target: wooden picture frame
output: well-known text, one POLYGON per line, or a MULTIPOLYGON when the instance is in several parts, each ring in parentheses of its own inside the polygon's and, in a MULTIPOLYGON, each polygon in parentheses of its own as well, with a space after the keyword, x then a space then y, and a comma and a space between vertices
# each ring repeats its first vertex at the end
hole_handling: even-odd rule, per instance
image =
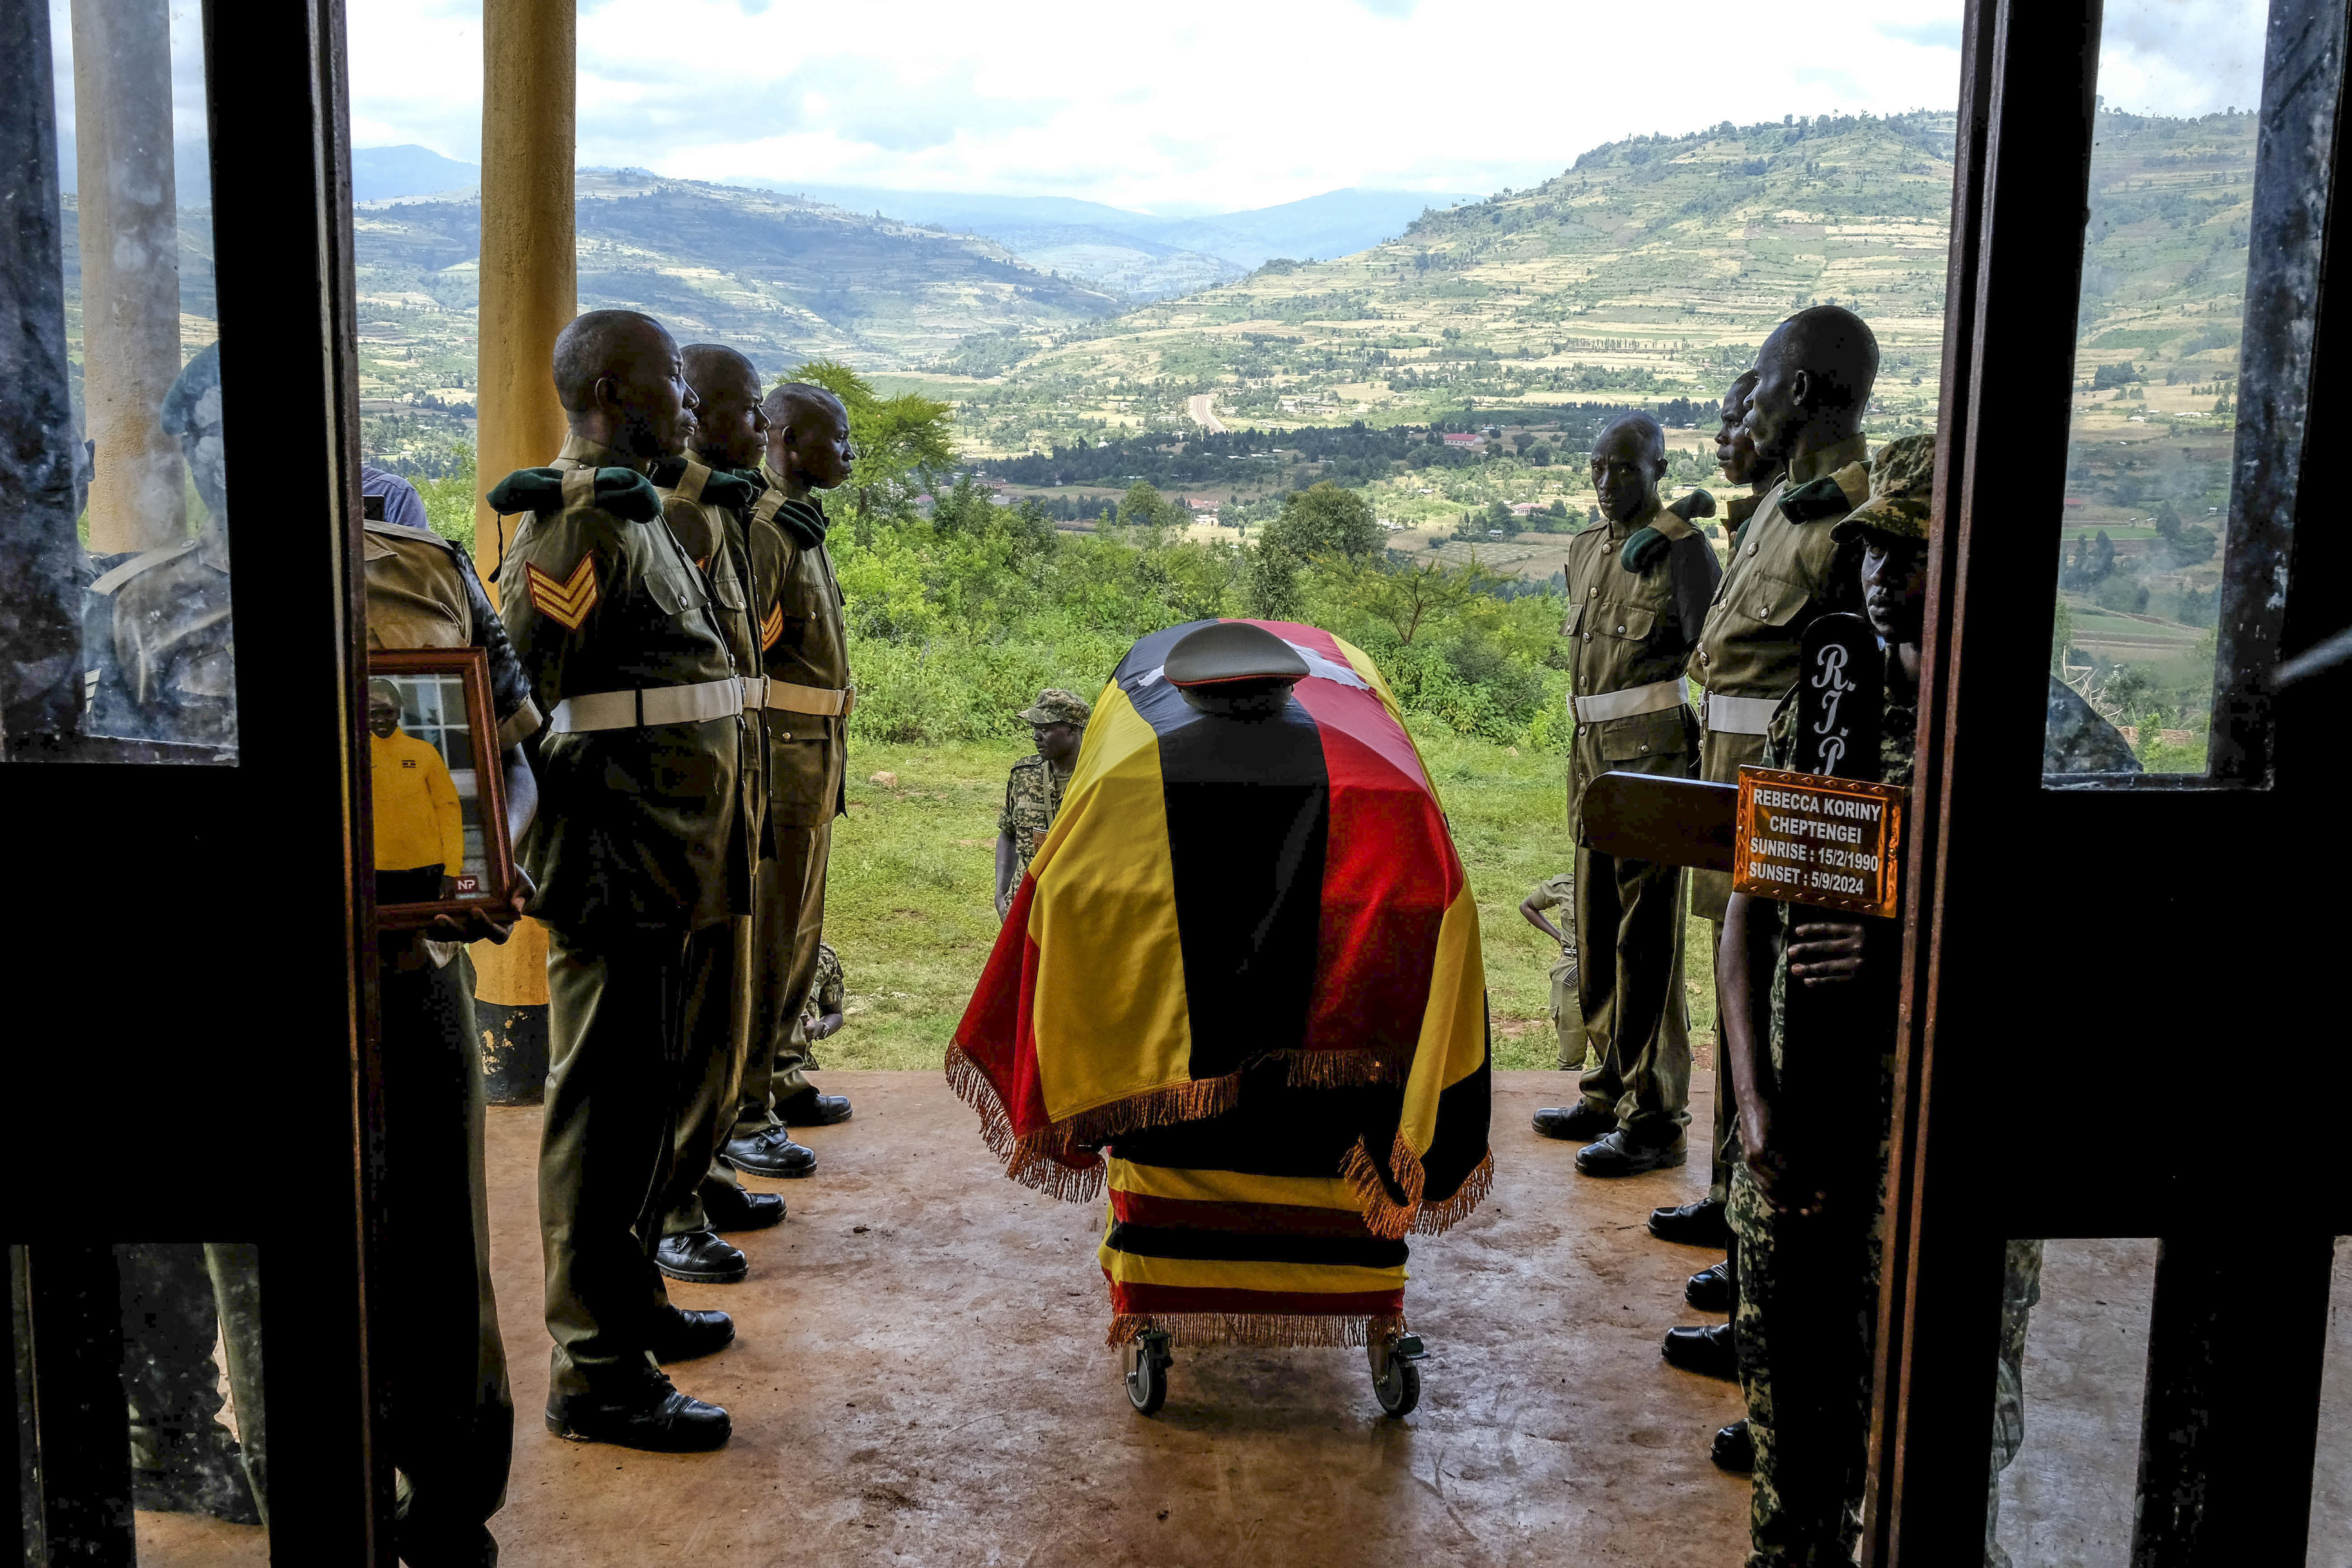
MULTIPOLYGON (((403 698, 394 733, 425 744, 429 756, 410 746, 404 764, 430 770, 437 761, 460 808, 464 852, 457 869, 433 861, 418 867, 373 867, 376 923, 380 931, 424 928, 444 914, 461 919, 468 910, 504 907, 517 882, 506 810, 503 767, 484 651, 478 647, 370 649, 367 672, 371 700, 379 681, 390 681, 403 698), (458 891, 422 897, 423 880, 438 864, 443 886, 453 879, 458 891), (451 696, 462 702, 462 722, 452 721, 451 696)), ((382 814, 401 805, 376 796, 373 784, 377 753, 370 745, 372 852, 385 843, 382 814)))

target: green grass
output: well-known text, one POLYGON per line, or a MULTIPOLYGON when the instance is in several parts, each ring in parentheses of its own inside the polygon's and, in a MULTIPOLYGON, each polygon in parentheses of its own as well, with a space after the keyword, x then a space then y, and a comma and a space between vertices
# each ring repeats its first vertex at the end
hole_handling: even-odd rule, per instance
MULTIPOLYGON (((845 1031, 818 1048, 824 1064, 845 1068, 936 1069, 998 931, 992 901, 994 827, 1007 770, 1027 745, 1001 742, 920 746, 863 743, 853 750, 849 817, 835 824, 827 905, 827 937, 841 956, 849 999, 845 1031), (895 788, 868 782, 877 772, 896 774, 895 788)), ((1538 880, 1570 868, 1561 759, 1527 748, 1512 749, 1416 726, 1416 734, 1445 807, 1478 903, 1497 1068, 1555 1067, 1558 1049, 1547 1017, 1552 945, 1518 916, 1517 904, 1538 880)), ((1695 1037, 1711 1040, 1715 1008, 1710 967, 1702 957, 1708 927, 1694 920, 1685 976, 1695 1037)))

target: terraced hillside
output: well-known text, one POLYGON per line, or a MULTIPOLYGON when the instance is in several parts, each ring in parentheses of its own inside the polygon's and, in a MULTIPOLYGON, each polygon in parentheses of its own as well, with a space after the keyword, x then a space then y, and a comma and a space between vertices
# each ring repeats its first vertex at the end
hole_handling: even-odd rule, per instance
MULTIPOLYGON (((1892 434, 1929 415, 1940 365, 1953 116, 1921 114, 1717 128, 1690 136, 1638 138, 1594 149, 1542 185, 1426 215, 1398 239, 1334 261, 1264 267, 1245 279, 1080 327, 980 337, 932 367, 931 386, 955 397, 992 450, 1044 449, 1102 426, 1183 426, 1187 398, 1209 393, 1223 423, 1418 422, 1465 407, 1712 397, 1779 319, 1815 300, 1851 305, 1874 324, 1885 354, 1873 427, 1892 434)), ((2188 363, 2232 335, 2242 276, 2254 121, 2244 114, 2187 121, 2103 115, 2084 364, 2150 354, 2188 363)))

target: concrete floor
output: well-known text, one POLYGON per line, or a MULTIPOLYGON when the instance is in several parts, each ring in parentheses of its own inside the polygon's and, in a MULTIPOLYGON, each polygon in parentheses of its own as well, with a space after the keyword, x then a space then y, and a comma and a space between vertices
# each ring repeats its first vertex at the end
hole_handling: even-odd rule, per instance
MULTIPOLYGON (((1129 1410, 1105 1347, 1106 1294, 1092 1256, 1100 1210, 1058 1204, 1003 1181, 979 1142, 976 1121, 934 1074, 828 1072, 824 1086, 856 1101, 855 1121, 805 1134, 823 1160, 816 1178, 782 1184, 793 1215, 782 1228, 741 1237, 754 1271, 738 1287, 672 1286, 677 1302, 733 1311, 739 1342, 721 1356, 672 1369, 681 1388, 730 1407, 737 1436, 719 1456, 668 1458, 556 1442, 540 1422, 547 1379, 534 1194, 537 1110, 493 1110, 488 1154, 496 1268, 519 1415, 508 1506, 494 1522, 507 1567, 898 1562, 948 1565, 1532 1563, 1738 1564, 1744 1552, 1748 1485, 1707 1463, 1710 1434, 1739 1413, 1736 1388, 1664 1367, 1656 1346, 1668 1325, 1701 1320, 1680 1302, 1683 1280, 1710 1256, 1645 1237, 1646 1210, 1703 1193, 1704 1165, 1617 1184, 1574 1177, 1573 1147, 1536 1138, 1527 1119, 1567 1087, 1553 1071, 1496 1075, 1495 1195, 1469 1223, 1415 1246, 1407 1311, 1430 1345, 1422 1408, 1402 1423, 1379 1419, 1361 1352, 1179 1351, 1167 1408, 1149 1420, 1129 1410)), ((2088 1568, 2126 1560, 2152 1243, 2053 1243, 2028 1352, 2028 1445, 2004 1483, 2001 1538, 2019 1564, 2088 1568)), ((2352 1276, 2340 1258, 2326 1426, 2347 1447, 2323 1459, 2314 1568, 2352 1563, 2343 1504, 2351 1486, 2352 1276)), ((261 1561, 259 1531, 142 1514, 142 1563, 190 1567, 261 1561)), ((1692 1110, 1700 1128, 1711 1111, 1703 1081, 1692 1110)))

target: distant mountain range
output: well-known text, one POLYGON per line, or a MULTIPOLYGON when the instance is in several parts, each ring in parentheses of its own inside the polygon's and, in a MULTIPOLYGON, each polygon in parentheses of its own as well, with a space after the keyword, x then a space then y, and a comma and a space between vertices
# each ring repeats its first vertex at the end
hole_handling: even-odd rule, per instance
MULTIPOLYGON (((842 357, 867 369, 889 369, 947 352, 971 333, 1076 324, 1114 312, 1119 300, 1031 265, 987 238, 947 233, 758 190, 661 178, 640 171, 583 170, 576 177, 578 297, 583 309, 625 305, 656 314, 683 341, 715 340, 736 345, 770 374, 815 356, 842 357)), ((478 191, 411 196, 366 203, 354 212, 364 395, 435 395, 450 402, 471 382, 481 216, 478 191)))
MULTIPOLYGON (((1425 211, 1475 196, 1349 188, 1270 207, 1202 216, 1165 217, 1068 197, 1027 197, 848 185, 792 185, 746 175, 722 184, 794 196, 803 202, 990 239, 1032 265, 1138 303, 1239 279, 1271 258, 1327 258, 1360 250, 1402 232, 1425 211)), ((354 200, 361 204, 466 192, 478 184, 479 168, 415 145, 358 149, 353 153, 354 200)))
POLYGON ((1172 295, 1240 278, 1272 258, 1328 258, 1360 251, 1400 233, 1425 212, 1477 197, 1422 192, 1342 189, 1275 206, 1202 216, 1167 217, 1066 197, 1022 197, 834 185, 786 186, 776 182, 745 177, 730 183, 798 193, 836 205, 985 236, 1034 263, 1092 281, 1139 300, 1172 295))
MULTIPOLYGON (((1018 451, 1073 441, 1118 421, 1189 426, 1188 400, 1207 394, 1227 425, 1417 421, 1465 408, 1538 407, 1577 399, 1710 404, 1775 323, 1804 304, 1833 300, 1871 321, 1884 353, 1873 417, 1884 434, 1930 418, 1937 396, 1953 173, 1954 115, 1927 112, 1717 127, 1685 137, 1638 137, 1590 150, 1549 181, 1430 214, 1385 242, 1307 266, 1264 265, 1244 279, 1139 307, 1110 321, 974 339, 936 368, 981 382, 963 421, 989 448, 1018 451)), ((2184 387, 2224 378, 2235 369, 2256 121, 2244 114, 2175 120, 2102 115, 2083 310, 2083 372, 2126 359, 2184 387)))

